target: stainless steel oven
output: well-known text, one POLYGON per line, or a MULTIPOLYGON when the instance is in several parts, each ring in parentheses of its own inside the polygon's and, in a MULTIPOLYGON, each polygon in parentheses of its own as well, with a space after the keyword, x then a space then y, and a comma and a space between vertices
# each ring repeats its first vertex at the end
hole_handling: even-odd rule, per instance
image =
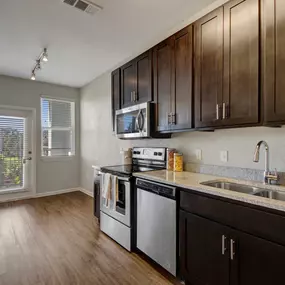
POLYGON ((116 119, 115 130, 117 138, 146 138, 151 136, 151 128, 150 124, 151 116, 151 102, 144 103, 134 106, 116 111, 116 119))
MULTIPOLYGON (((102 231, 128 250, 131 251, 132 246, 131 233, 131 183, 129 177, 118 177, 118 192, 115 198, 109 201, 110 203, 107 207, 104 199, 101 194, 101 198, 100 225, 101 232, 102 231)), ((103 185, 103 178, 101 178, 101 185, 103 185)), ((113 198, 115 193, 113 191, 113 198)))

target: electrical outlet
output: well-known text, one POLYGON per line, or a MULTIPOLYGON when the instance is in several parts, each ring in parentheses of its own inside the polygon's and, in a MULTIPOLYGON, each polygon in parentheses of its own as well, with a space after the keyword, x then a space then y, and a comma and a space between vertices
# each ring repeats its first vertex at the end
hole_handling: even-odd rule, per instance
POLYGON ((220 161, 223 162, 228 162, 228 151, 220 151, 220 161))
POLYGON ((196 159, 200 161, 202 160, 202 150, 201 149, 197 149, 196 152, 196 159))

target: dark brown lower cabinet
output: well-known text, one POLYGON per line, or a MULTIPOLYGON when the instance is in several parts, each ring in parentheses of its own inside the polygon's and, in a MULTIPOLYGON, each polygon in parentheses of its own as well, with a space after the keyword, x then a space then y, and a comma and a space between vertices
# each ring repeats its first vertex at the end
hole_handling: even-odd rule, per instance
MULTIPOLYGON (((187 285, 276 285, 284 283, 283 265, 285 258, 285 246, 253 235, 242 231, 234 229, 229 225, 224 225, 218 222, 180 209, 179 216, 179 248, 181 277, 185 280, 187 285)), ((276 223, 283 223, 283 217, 276 215, 276 223)), ((207 210, 203 209, 204 213, 209 213, 215 208, 208 205, 207 210)), ((233 222, 237 220, 233 213, 225 212, 224 215, 232 216, 233 222)), ((266 223, 266 218, 263 223, 261 218, 259 224, 266 223)), ((234 228, 238 223, 233 223, 234 228)), ((251 209, 252 213, 258 213, 251 209)), ((239 217, 244 216, 240 213, 239 217)), ((250 215, 247 219, 251 219, 250 215)), ((271 233, 273 237, 275 233, 271 233)))
POLYGON ((285 247, 281 245, 238 231, 231 230, 230 235, 230 242, 234 242, 233 248, 234 252, 233 260, 231 260, 231 264, 230 285, 267 285, 269 284, 274 285, 283 284, 284 275, 283 271, 284 269, 285 247))
POLYGON ((227 251, 223 256, 221 244, 222 242, 222 236, 228 231, 225 227, 219 224, 186 212, 181 210, 180 213, 180 259, 181 271, 183 279, 187 280, 188 284, 195 285, 227 285, 229 282, 229 257, 227 251))

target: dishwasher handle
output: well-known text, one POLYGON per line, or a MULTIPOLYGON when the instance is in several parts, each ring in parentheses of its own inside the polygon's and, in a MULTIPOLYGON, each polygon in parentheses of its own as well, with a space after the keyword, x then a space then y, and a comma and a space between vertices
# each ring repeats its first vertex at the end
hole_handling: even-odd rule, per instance
POLYGON ((144 190, 159 195, 172 199, 176 199, 176 187, 174 187, 167 185, 162 184, 154 182, 141 179, 137 179, 136 184, 141 190, 144 190))

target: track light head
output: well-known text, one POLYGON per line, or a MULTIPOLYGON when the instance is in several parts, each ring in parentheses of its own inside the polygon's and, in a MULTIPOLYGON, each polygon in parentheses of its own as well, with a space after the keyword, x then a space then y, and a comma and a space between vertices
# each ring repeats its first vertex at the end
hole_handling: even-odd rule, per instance
POLYGON ((48 62, 48 56, 47 49, 45 48, 42 56, 42 60, 45 62, 48 62))
POLYGON ((34 81, 36 79, 35 74, 36 73, 32 72, 31 79, 32 80, 34 81))

